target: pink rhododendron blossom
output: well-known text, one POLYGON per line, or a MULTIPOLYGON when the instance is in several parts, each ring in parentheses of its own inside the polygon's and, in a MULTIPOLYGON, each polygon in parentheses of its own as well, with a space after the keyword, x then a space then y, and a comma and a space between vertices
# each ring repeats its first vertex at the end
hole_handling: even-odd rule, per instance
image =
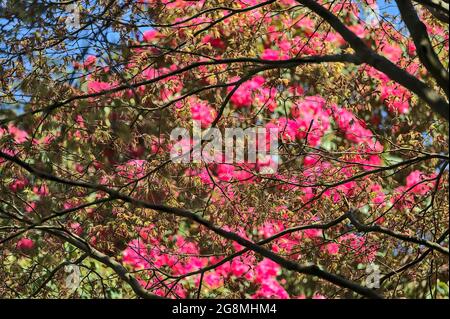
POLYGON ((330 243, 326 245, 326 252, 331 255, 337 255, 339 252, 339 245, 336 243, 330 243))
POLYGON ((87 56, 83 64, 84 68, 91 68, 95 65, 97 61, 97 57, 93 55, 88 55, 90 56, 87 56))
POLYGON ((27 179, 25 178, 21 178, 23 179, 17 179, 10 183, 9 185, 9 189, 14 192, 18 192, 23 190, 29 183, 27 179))
POLYGON ((33 240, 29 238, 22 238, 17 242, 16 247, 17 249, 23 252, 29 252, 35 248, 35 244, 33 240))
POLYGON ((283 54, 279 51, 271 49, 265 49, 262 55, 261 56, 262 59, 267 60, 283 60, 288 59, 288 56, 283 54))
POLYGON ((49 189, 47 185, 48 184, 42 184, 33 187, 33 192, 38 195, 43 196, 48 196, 49 194, 49 189))
POLYGON ((201 123, 201 127, 204 128, 208 127, 214 120, 216 116, 216 111, 205 102, 204 101, 196 100, 191 102, 190 111, 191 109, 192 119, 200 122, 201 123))
POLYGON ((143 37, 144 41, 149 42, 150 42, 155 39, 160 35, 158 31, 154 30, 148 30, 143 33, 143 37))
POLYGON ((98 93, 104 91, 109 90, 113 87, 110 83, 98 81, 89 81, 88 84, 88 92, 91 93, 98 93))

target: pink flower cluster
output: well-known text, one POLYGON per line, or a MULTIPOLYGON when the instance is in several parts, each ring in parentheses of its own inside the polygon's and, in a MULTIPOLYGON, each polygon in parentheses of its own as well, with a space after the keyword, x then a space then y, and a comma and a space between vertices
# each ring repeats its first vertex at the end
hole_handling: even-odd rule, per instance
POLYGON ((397 187, 394 191, 394 194, 391 198, 391 202, 397 209, 401 210, 406 208, 410 208, 414 206, 416 201, 413 197, 418 195, 422 196, 428 193, 434 189, 436 186, 437 173, 426 174, 418 170, 413 170, 406 178, 406 185, 397 187))
POLYGON ((214 120, 216 118, 217 114, 216 110, 211 107, 206 101, 201 101, 203 100, 193 98, 189 100, 191 115, 192 113, 192 119, 201 123, 201 128, 206 128, 210 126, 214 120))
POLYGON ((147 161, 145 160, 138 160, 134 159, 136 160, 130 160, 124 164, 116 166, 116 171, 118 175, 125 178, 129 180, 137 179, 143 177, 146 171, 145 169, 146 167, 147 161))
POLYGON ((29 138, 29 136, 27 132, 17 127, 12 124, 9 124, 7 128, 1 128, 0 126, 0 138, 1 138, 6 135, 10 135, 11 137, 14 141, 15 142, 19 144, 26 142, 29 138))
MULTIPOLYGON (((230 100, 237 108, 242 108, 249 107, 252 105, 254 98, 254 94, 258 93, 265 81, 264 77, 260 76, 255 76, 254 78, 241 84, 237 90, 234 93, 230 100)), ((239 78, 233 77, 230 82, 234 82, 239 80, 239 78)), ((233 87, 229 87, 227 92, 231 92, 233 89, 233 87)))
POLYGON ((20 251, 24 253, 28 253, 32 251, 35 247, 35 244, 33 240, 29 238, 22 238, 17 242, 16 247, 19 251, 20 251))
MULTIPOLYGON (((314 146, 318 146, 320 143, 323 136, 330 127, 330 110, 325 109, 326 102, 321 96, 306 96, 301 102, 297 102, 291 109, 291 114, 295 120, 288 120, 288 126, 291 131, 287 134, 291 140, 292 139, 304 140, 306 138, 309 145, 314 146), (294 133, 295 131, 295 135, 291 135, 294 133)), ((284 120, 282 117, 280 120, 282 125, 284 120)), ((279 125, 279 129, 282 131, 283 127, 279 125)))

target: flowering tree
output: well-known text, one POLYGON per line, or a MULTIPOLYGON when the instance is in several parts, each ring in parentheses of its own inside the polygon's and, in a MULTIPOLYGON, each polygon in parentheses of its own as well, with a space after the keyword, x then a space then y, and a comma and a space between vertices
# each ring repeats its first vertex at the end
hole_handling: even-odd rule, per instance
MULTIPOLYGON (((448 95, 448 1, 424 0, 419 1, 205 0, 113 0, 55 1, 5 1, 1 12, 0 67, 1 90, 0 133, 0 297, 281 298, 448 298, 448 95), (257 127, 277 129, 278 155, 259 156, 256 161, 225 162, 223 149, 213 149, 213 161, 181 163, 171 160, 170 154, 178 151, 170 133, 177 127, 190 132, 196 122, 203 129, 248 128, 257 127), (80 270, 74 282, 67 282, 69 264, 80 270)), ((187 139, 188 156, 197 147, 191 137, 187 139)))

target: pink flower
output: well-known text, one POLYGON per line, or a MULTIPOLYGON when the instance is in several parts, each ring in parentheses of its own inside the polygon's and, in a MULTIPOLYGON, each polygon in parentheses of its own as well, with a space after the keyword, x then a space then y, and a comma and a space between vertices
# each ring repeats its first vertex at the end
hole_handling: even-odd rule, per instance
POLYGON ((0 127, 0 138, 4 135, 10 134, 12 138, 13 138, 16 143, 23 143, 27 141, 29 137, 28 133, 25 131, 18 128, 12 124, 9 124, 6 130, 0 127))
POLYGON ((303 163, 304 166, 308 166, 307 167, 316 165, 320 161, 320 157, 315 155, 309 155, 305 156, 303 163))
POLYGON ((84 166, 83 165, 79 163, 75 163, 75 169, 78 173, 82 174, 85 170, 84 166))
POLYGON ((214 120, 216 116, 216 111, 205 102, 200 100, 192 100, 190 108, 193 120, 200 121, 202 129, 203 128, 205 128, 209 126, 214 120))
POLYGON ((277 122, 279 131, 280 131, 281 135, 282 138, 288 141, 294 141, 296 138, 297 134, 299 130, 299 123, 293 120, 284 118, 285 117, 280 117, 277 122))
POLYGON ((349 26, 349 29, 354 32, 357 36, 361 38, 365 38, 366 37, 368 32, 364 26, 360 24, 356 24, 356 25, 349 26))
POLYGON ((257 280, 262 282, 266 279, 270 277, 274 277, 277 276, 281 268, 278 264, 269 259, 265 258, 257 265, 256 270, 256 272, 257 280))
POLYGON ((322 97, 316 96, 307 96, 303 100, 292 107, 291 112, 292 116, 295 117, 295 121, 297 126, 296 138, 301 140, 307 137, 308 139, 308 144, 314 146, 318 146, 322 137, 330 126, 329 114, 325 107, 326 102, 322 97))
POLYGON ((25 210, 28 214, 29 213, 33 212, 36 208, 37 207, 36 202, 30 202, 32 203, 28 203, 25 208, 25 210))
POLYGON ((412 56, 416 54, 416 47, 413 41, 409 41, 407 47, 408 54, 412 56))
POLYGON ((142 74, 146 79, 151 80, 163 75, 164 73, 163 71, 158 69, 152 68, 146 68, 142 73, 142 74))
MULTIPOLYGON (((265 80, 262 76, 256 76, 249 81, 247 81, 240 85, 239 87, 234 93, 230 100, 237 108, 248 107, 253 105, 254 95, 262 89, 262 85, 264 84, 265 80)), ((240 79, 235 77, 230 80, 233 82, 237 81, 240 79)), ((226 90, 229 92, 234 88, 230 87, 226 90)))
POLYGON ((339 245, 336 243, 330 243, 326 245, 326 250, 328 254, 333 255, 337 255, 339 252, 339 245))
POLYGON ((279 51, 271 49, 265 49, 262 54, 261 57, 263 60, 285 60, 289 58, 286 54, 283 54, 279 51))
POLYGON ((26 253, 29 252, 34 249, 35 245, 34 241, 32 239, 26 238, 22 238, 17 242, 16 247, 19 250, 26 253))
POLYGON ((419 170, 415 170, 408 175, 406 179, 406 186, 408 189, 412 187, 411 192, 416 193, 422 195, 426 194, 431 188, 431 183, 423 182, 422 181, 430 178, 419 170))
POLYGON ((203 43, 209 43, 213 48, 224 49, 226 48, 226 44, 225 43, 222 39, 218 38, 215 38, 210 35, 206 35, 202 40, 203 43))
POLYGON ((73 232, 74 233, 79 236, 82 234, 83 230, 83 229, 79 223, 77 222, 73 222, 69 224, 69 226, 73 232))
POLYGON ((160 33, 158 31, 154 30, 148 30, 143 33, 143 37, 144 41, 149 42, 150 42, 155 39, 157 39, 160 35, 160 33))
POLYGON ((320 237, 322 236, 322 230, 320 229, 308 229, 304 231, 304 233, 307 238, 311 238, 320 237))
POLYGON ((96 56, 90 55, 85 59, 83 66, 84 66, 84 68, 88 69, 92 67, 96 64, 97 59, 96 56))
POLYGON ((46 184, 42 184, 39 186, 34 186, 33 188, 33 192, 38 195, 43 196, 48 196, 49 194, 49 190, 47 185, 46 184))
POLYGON ((286 291, 276 280, 272 279, 264 281, 261 286, 257 292, 251 297, 256 298, 269 298, 288 299, 289 297, 288 293, 286 291))
POLYGON ((405 114, 408 113, 410 106, 408 101, 404 100, 395 99, 391 104, 388 104, 388 106, 391 110, 396 111, 401 114, 405 114))
POLYGON ((240 259, 234 259, 230 264, 231 269, 230 270, 233 275, 237 277, 241 277, 242 276, 249 271, 251 267, 245 263, 240 259))
POLYGON ((204 282, 211 288, 217 288, 223 285, 223 281, 222 276, 221 276, 216 272, 208 272, 204 277, 204 282))
POLYGON ((389 59, 395 63, 396 63, 400 60, 402 55, 402 51, 400 47, 391 45, 389 43, 385 43, 382 49, 383 54, 389 59))
POLYGON ((144 268, 149 267, 149 264, 144 257, 148 255, 148 251, 143 241, 137 239, 130 242, 127 247, 123 253, 123 263, 131 265, 137 269, 141 269, 144 268))
POLYGON ((371 192, 375 193, 375 197, 372 200, 373 203, 379 205, 385 202, 385 198, 386 196, 382 190, 382 189, 381 185, 377 184, 373 184, 372 186, 371 184, 371 192))
POLYGON ((88 84, 88 92, 91 93, 97 93, 108 90, 112 88, 112 86, 110 83, 98 81, 89 81, 88 84))
POLYGON ((229 164, 218 164, 217 167, 217 171, 216 173, 220 180, 225 181, 230 181, 234 176, 234 172, 235 170, 233 165, 229 164))
POLYGON ((117 169, 118 175, 128 179, 133 179, 143 177, 145 173, 145 169, 147 162, 146 160, 141 160, 135 159, 137 160, 130 160, 125 163, 125 164, 117 166, 117 169))
POLYGON ((20 179, 16 179, 12 182, 9 185, 9 189, 14 192, 17 192, 22 190, 28 185, 28 181, 26 178, 22 178, 20 179))
POLYGON ((164 137, 161 136, 159 139, 156 137, 152 138, 150 149, 150 152, 153 154, 155 154, 162 150, 162 145, 164 141, 164 137))
POLYGON ((345 133, 345 137, 350 141, 357 143, 366 147, 370 150, 376 152, 381 152, 383 149, 383 147, 378 141, 374 140, 374 135, 369 129, 365 128, 365 124, 354 116, 352 112, 340 107, 334 106, 333 109, 333 116, 339 128, 345 133))

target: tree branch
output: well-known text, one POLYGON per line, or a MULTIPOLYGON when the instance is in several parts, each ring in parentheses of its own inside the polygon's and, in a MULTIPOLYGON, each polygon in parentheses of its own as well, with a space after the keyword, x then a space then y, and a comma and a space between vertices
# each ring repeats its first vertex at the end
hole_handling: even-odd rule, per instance
POLYGON ((449 249, 440 245, 437 243, 423 239, 412 236, 407 235, 391 230, 381 226, 375 225, 370 226, 360 222, 355 215, 356 211, 354 210, 350 210, 348 216, 348 217, 352 223, 358 230, 366 233, 371 232, 382 233, 401 240, 404 241, 419 244, 438 251, 446 255, 449 255, 449 249))
POLYGON ((42 113, 49 113, 72 102, 85 99, 99 97, 118 92, 130 89, 135 89, 139 87, 149 85, 174 76, 179 75, 202 66, 207 66, 240 63, 252 63, 270 66, 272 68, 289 68, 304 64, 314 63, 337 62, 345 62, 357 64, 363 63, 358 56, 353 54, 338 54, 336 55, 312 56, 283 60, 266 60, 246 57, 227 59, 213 59, 210 61, 195 62, 189 65, 180 68, 176 70, 159 76, 149 80, 117 86, 113 88, 100 91, 101 92, 87 93, 73 96, 62 101, 56 102, 42 108, 23 113, 12 118, 8 118, 0 120, 0 126, 10 122, 19 120, 31 115, 42 113))
POLYGON ((392 80, 400 84, 414 93, 428 104, 432 110, 448 121, 450 120, 449 103, 435 91, 403 69, 394 64, 384 57, 378 54, 367 46, 362 40, 342 23, 338 17, 314 0, 296 0, 300 3, 307 7, 325 20, 345 39, 354 50, 356 54, 364 62, 387 75, 392 80))
POLYGON ((428 8, 429 9, 433 9, 447 16, 447 21, 444 21, 448 24, 449 9, 449 5, 448 1, 438 0, 413 0, 416 2, 428 8))
POLYGON ((50 229, 40 228, 42 230, 48 233, 58 237, 68 242, 86 253, 90 257, 100 262, 114 270, 117 275, 124 281, 129 284, 132 289, 136 294, 138 296, 144 299, 164 299, 163 297, 153 294, 149 292, 128 272, 126 268, 114 259, 97 250, 82 240, 78 240, 77 236, 73 234, 68 235, 64 232, 60 230, 54 230, 50 229))
POLYGON ((448 98, 449 94, 449 76, 448 72, 442 64, 434 50, 428 35, 425 24, 420 20, 411 1, 407 0, 395 0, 400 11, 402 18, 406 25, 413 39, 420 60, 435 79, 437 83, 444 91, 448 98))

